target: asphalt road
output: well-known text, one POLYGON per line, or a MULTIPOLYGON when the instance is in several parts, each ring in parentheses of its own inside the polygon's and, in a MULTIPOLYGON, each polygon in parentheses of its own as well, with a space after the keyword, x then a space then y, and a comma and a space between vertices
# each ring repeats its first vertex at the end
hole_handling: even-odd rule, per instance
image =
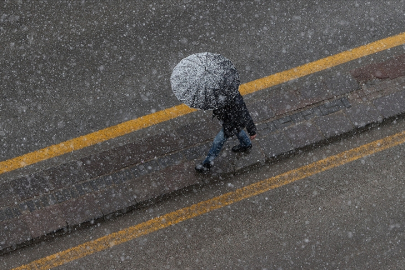
MULTIPOLYGON (((56 269, 256 269, 402 269, 404 262, 405 195, 404 174, 404 163, 405 145, 400 145, 280 187, 171 226, 68 263, 56 269)), ((9 269, 59 252, 146 221, 150 219, 226 193, 247 185, 317 161, 342 152, 405 130, 405 119, 391 122, 363 133, 339 140, 326 146, 302 153, 274 164, 255 170, 169 198, 161 203, 131 212, 123 216, 76 230, 65 236, 56 237, 40 244, 21 249, 3 256, 0 265, 1 269, 9 269)))
MULTIPOLYGON (((0 160, 4 160, 178 104, 170 89, 169 80, 171 69, 184 57, 194 52, 209 51, 221 53, 234 61, 241 74, 242 82, 250 81, 377 40, 403 32, 405 28, 404 1, 337 1, 283 1, 276 3, 265 1, 244 2, 224 1, 213 4, 190 1, 165 1, 77 2, 54 1, 52 2, 5 2, 0 5, 0 47, 5 49, 1 52, 0 87, 0 160)), ((403 145, 234 204, 64 265, 59 269, 186 269, 217 268, 242 269, 341 269, 400 269, 403 265, 404 220, 403 145)), ((1 257, 0 268, 9 269, 72 247, 200 201, 206 200, 250 183, 267 178, 405 129, 404 120, 291 158, 282 162, 171 198, 159 204, 135 211, 113 220, 103 222, 1 257)))
POLYGON ((0 4, 0 66, 0 161, 9 159, 159 110, 179 104, 170 90, 169 79, 172 68, 184 57, 196 52, 208 51, 220 53, 231 59, 240 71, 242 82, 247 82, 380 39, 403 32, 405 28, 404 1, 266 1, 218 1, 214 2, 170 1, 63 1, 42 2, 6 1, 0 4))

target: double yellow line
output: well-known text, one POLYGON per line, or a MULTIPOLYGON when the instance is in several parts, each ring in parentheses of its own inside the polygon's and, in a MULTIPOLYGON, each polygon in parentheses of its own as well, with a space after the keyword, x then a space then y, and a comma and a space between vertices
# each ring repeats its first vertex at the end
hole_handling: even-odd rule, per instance
MULTIPOLYGON (((133 132, 195 111, 195 110, 183 105, 179 105, 110 127, 76 138, 57 144, 14 158, 0 162, 0 174, 8 172, 71 152, 133 132)), ((331 56, 288 70, 246 83, 240 86, 240 91, 242 95, 248 94, 267 88, 301 77, 320 71, 381 51, 401 45, 405 43, 405 32, 401 34, 387 38, 331 56)))

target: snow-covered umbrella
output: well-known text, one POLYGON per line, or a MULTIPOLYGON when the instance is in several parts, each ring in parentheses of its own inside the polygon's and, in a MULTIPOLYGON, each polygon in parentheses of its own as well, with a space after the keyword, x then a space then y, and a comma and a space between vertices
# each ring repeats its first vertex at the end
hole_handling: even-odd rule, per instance
POLYGON ((205 52, 191 55, 181 60, 176 66, 173 71, 170 79, 172 90, 178 99, 190 107, 206 110, 220 108, 226 105, 226 103, 237 95, 240 82, 237 70, 230 60, 219 54, 205 52))

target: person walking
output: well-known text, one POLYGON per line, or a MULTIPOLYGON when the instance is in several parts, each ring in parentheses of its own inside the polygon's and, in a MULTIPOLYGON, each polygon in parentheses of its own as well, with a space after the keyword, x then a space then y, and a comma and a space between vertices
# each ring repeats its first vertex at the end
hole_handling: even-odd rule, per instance
POLYGON ((237 152, 243 152, 248 150, 253 147, 251 142, 256 136, 256 128, 247 108, 242 96, 239 91, 240 81, 238 71, 231 61, 225 57, 219 54, 207 52, 193 54, 181 60, 174 68, 170 79, 172 90, 178 100, 190 107, 205 110, 213 110, 213 116, 218 118, 222 123, 222 128, 215 138, 206 158, 203 162, 194 168, 199 172, 207 172, 213 165, 213 161, 219 154, 224 144, 230 137, 235 136, 239 139, 239 145, 233 146, 232 151, 237 152), (248 131, 249 137, 244 130, 245 128, 248 131))
POLYGON ((250 141, 256 139, 256 127, 244 101, 242 96, 238 90, 238 94, 223 107, 213 110, 213 118, 216 117, 222 122, 222 128, 216 136, 211 147, 206 157, 201 164, 196 165, 195 170, 198 172, 208 172, 214 163, 214 159, 218 156, 225 142, 231 137, 236 136, 239 141, 239 145, 234 146, 232 149, 233 152, 244 152, 252 148, 252 142, 250 141), (245 127, 249 135, 249 137, 244 130, 244 129, 245 127))

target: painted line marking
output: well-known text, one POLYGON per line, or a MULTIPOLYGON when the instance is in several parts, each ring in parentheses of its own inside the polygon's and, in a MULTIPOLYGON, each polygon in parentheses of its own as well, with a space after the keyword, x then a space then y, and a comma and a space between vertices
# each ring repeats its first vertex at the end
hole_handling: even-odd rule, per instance
MULTIPOLYGON (((7 160, 0 162, 0 174, 8 172, 49 159, 78 150, 145 128, 188 114, 197 110, 188 107, 183 104, 160 111, 110 127, 76 138, 54 145, 7 160)), ((390 37, 377 41, 312 62, 275 74, 240 85, 240 91, 243 96, 261 90, 295 79, 317 72, 369 55, 401 45, 405 43, 405 32, 398 35, 390 37)))
POLYGON ((288 184, 348 163, 399 145, 405 143, 405 131, 340 153, 290 171, 244 187, 222 195, 175 211, 105 236, 92 241, 87 242, 77 246, 40 259, 23 266, 12 269, 14 270, 43 270, 53 268, 113 247, 159 230, 199 216, 265 192, 288 184))
POLYGON ((353 60, 398 46, 405 44, 405 32, 398 35, 390 37, 380 40, 343 52, 306 64, 278 73, 256 80, 246 83, 240 86, 240 92, 244 95, 248 94, 286 82, 295 79, 333 67, 353 60))

